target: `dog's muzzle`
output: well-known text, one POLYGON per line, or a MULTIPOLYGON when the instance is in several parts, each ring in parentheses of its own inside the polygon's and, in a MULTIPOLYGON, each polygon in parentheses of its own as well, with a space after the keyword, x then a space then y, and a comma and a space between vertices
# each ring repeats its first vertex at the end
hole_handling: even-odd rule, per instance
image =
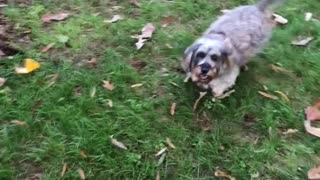
POLYGON ((201 70, 201 74, 200 77, 202 81, 204 81, 208 80, 209 76, 208 77, 208 73, 211 69, 212 68, 210 64, 206 63, 201 65, 200 66, 201 70))

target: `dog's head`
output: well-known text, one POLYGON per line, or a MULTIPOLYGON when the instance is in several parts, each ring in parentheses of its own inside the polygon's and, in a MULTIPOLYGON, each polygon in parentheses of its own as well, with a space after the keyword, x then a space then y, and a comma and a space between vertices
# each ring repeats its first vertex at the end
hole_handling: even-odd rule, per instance
POLYGON ((191 73, 191 77, 193 82, 197 82, 202 84, 206 84, 219 75, 219 74, 223 69, 228 67, 228 57, 231 53, 230 41, 227 39, 222 40, 206 39, 200 39, 185 50, 184 55, 185 55, 185 59, 182 64, 183 69, 187 72, 191 73))

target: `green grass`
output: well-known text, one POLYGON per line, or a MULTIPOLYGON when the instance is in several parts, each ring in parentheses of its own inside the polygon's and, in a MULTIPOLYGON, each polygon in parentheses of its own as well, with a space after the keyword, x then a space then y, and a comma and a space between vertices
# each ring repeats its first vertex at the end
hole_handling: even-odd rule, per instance
POLYGON ((320 49, 320 39, 315 39, 307 48, 292 47, 289 43, 299 35, 320 37, 320 23, 315 21, 304 22, 304 12, 312 12, 319 18, 319 1, 293 0, 284 4, 277 12, 289 19, 288 25, 276 28, 273 38, 262 54, 249 65, 250 71, 242 73, 236 86, 236 93, 220 102, 212 102, 209 97, 202 101, 197 111, 193 112, 192 107, 198 93, 192 85, 183 83, 184 75, 178 72, 183 50, 198 37, 219 14, 219 10, 254 2, 230 0, 225 2, 214 0, 141 1, 141 8, 135 8, 126 1, 107 3, 103 1, 53 0, 42 2, 38 0, 33 2, 32 6, 20 7, 15 3, 4 9, 5 16, 17 27, 14 31, 16 37, 26 31, 32 31, 28 35, 31 40, 23 43, 14 41, 24 52, 8 59, 0 61, 0 76, 7 79, 6 85, 0 89, 0 179, 25 179, 40 173, 43 179, 59 179, 63 164, 68 163, 68 169, 63 179, 79 179, 77 169, 82 168, 88 179, 154 179, 158 170, 163 179, 220 179, 213 175, 218 168, 239 179, 306 179, 307 171, 315 164, 320 164, 320 143, 318 139, 306 133, 303 126, 303 109, 319 97, 320 49), (135 49, 134 40, 129 36, 139 34, 142 27, 151 21, 157 28, 153 38, 139 51, 135 49), (41 62, 41 70, 27 75, 17 75, 14 71, 14 67, 21 64, 25 58, 32 58, 41 62), (72 16, 65 21, 57 22, 44 26, 40 18, 44 13, 64 11, 72 12, 72 16), (282 99, 276 101, 263 98, 257 92, 263 89, 263 85, 268 86, 270 94, 277 89, 288 94, 292 103, 288 103, 282 99), (165 161, 157 167, 158 158, 154 157, 155 153, 166 146, 165 137, 170 138, 178 149, 169 149, 165 161), (123 151, 111 145, 110 135, 127 145, 128 151, 123 151), (127 18, 114 24, 106 24, 102 21, 110 18, 115 14, 122 14, 127 18), (269 65, 279 63, 285 68, 291 70, 290 74, 273 72, 269 65), (97 68, 87 68, 80 65, 87 60, 94 57, 98 62, 97 68), (140 60, 147 63, 146 67, 138 71, 129 64, 134 60, 140 60), (175 21, 166 28, 161 27, 161 19, 171 15, 175 21), (109 80, 116 86, 112 92, 102 88, 102 80, 109 80), (284 136, 281 132, 289 128, 300 129, 298 133, 284 136), (51 43, 56 44, 48 53, 40 53, 40 49, 51 43), (59 78, 54 85, 48 86, 51 74, 59 74, 59 78), (11 119, 27 122, 28 126, 18 126, 10 123, 11 119), (170 116, 171 102, 177 102, 176 115, 170 116), (56 38, 60 35, 69 36, 67 46, 56 38), (143 82, 143 87, 134 89, 129 86, 143 82), (113 12, 111 6, 120 5, 123 9, 113 12), (88 157, 83 159, 80 155, 79 151, 84 151, 88 157), (166 68, 169 75, 164 77, 162 68, 166 68), (80 87, 80 95, 75 95, 76 87, 80 87), (114 107, 108 107, 108 100, 112 100, 114 107), (213 127, 209 132, 202 130, 209 126, 213 127), (96 92, 94 97, 89 96, 95 88, 96 92), (243 118, 249 114, 254 120, 243 118), (169 44, 174 47, 170 50, 165 44, 169 44))

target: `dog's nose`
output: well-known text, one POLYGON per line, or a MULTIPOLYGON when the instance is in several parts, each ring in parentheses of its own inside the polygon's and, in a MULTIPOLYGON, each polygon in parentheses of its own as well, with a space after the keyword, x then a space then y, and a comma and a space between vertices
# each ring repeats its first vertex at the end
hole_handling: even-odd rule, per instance
POLYGON ((211 67, 209 64, 205 64, 201 65, 201 72, 202 74, 206 74, 210 71, 211 67))

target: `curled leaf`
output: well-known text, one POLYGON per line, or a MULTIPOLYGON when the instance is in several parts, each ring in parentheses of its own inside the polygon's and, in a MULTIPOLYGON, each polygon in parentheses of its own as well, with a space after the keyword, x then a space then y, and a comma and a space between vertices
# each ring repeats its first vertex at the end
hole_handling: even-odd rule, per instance
POLYGON ((21 126, 23 126, 27 125, 27 123, 22 121, 16 120, 12 120, 11 123, 21 126))
POLYGON ((111 91, 113 91, 114 87, 113 84, 112 84, 108 81, 103 80, 103 84, 104 82, 103 87, 111 91))
POLYGON ((155 156, 157 157, 161 155, 166 151, 167 151, 167 148, 165 148, 161 149, 161 150, 157 152, 155 156))
POLYGON ((292 43, 290 44, 297 46, 306 46, 315 38, 311 37, 308 37, 304 39, 296 40, 292 41, 292 43))
POLYGON ((51 49, 55 44, 56 43, 52 43, 50 44, 45 47, 41 49, 41 53, 45 53, 51 49))
POLYGON ((138 36, 138 42, 136 43, 136 47, 137 49, 141 49, 144 45, 144 44, 147 40, 151 38, 155 30, 155 28, 152 23, 148 23, 142 28, 142 32, 141 35, 138 36))
POLYGON ((65 175, 67 168, 67 163, 64 163, 61 173, 61 177, 63 177, 65 175))
POLYGON ((84 171, 80 168, 78 169, 78 173, 79 175, 81 180, 85 180, 85 175, 84 171))
POLYGON ((267 93, 266 92, 258 91, 259 94, 264 97, 267 98, 275 100, 278 100, 278 97, 267 93))
POLYGON ((284 93, 281 91, 274 91, 274 92, 279 94, 280 95, 288 102, 290 102, 290 100, 288 96, 284 93))
POLYGON ((70 16, 70 14, 69 13, 59 12, 61 13, 53 14, 46 14, 41 17, 42 21, 46 23, 50 23, 52 21, 60 21, 64 20, 70 16))
POLYGON ((118 21, 123 19, 123 17, 119 15, 114 15, 112 19, 103 21, 106 23, 114 23, 118 21))
POLYGON ((112 144, 121 149, 127 150, 127 147, 121 142, 113 138, 111 138, 111 140, 112 144))
POLYGON ((289 129, 286 131, 281 133, 284 135, 293 134, 299 132, 299 130, 295 129, 289 129))
POLYGON ((21 74, 27 74, 36 70, 40 68, 40 63, 32 59, 25 59, 24 66, 25 67, 16 67, 16 73, 21 74))
POLYGON ((166 140, 167 145, 171 148, 174 149, 176 149, 175 145, 172 143, 171 139, 167 137, 166 140))
POLYGON ((85 152, 84 151, 80 151, 80 156, 83 158, 87 158, 87 156, 85 152))
POLYGON ((166 155, 166 153, 163 153, 159 159, 157 165, 158 166, 159 166, 164 162, 166 155))
POLYGON ((131 85, 131 88, 135 88, 143 86, 143 85, 144 84, 141 83, 137 84, 131 85))
POLYGON ((271 67, 273 71, 278 72, 284 72, 289 73, 290 71, 284 68, 277 66, 273 64, 272 63, 271 67))
POLYGON ((283 25, 288 23, 288 20, 281 16, 277 14, 273 14, 274 21, 275 21, 280 24, 283 25))
POLYGON ((176 104, 177 103, 172 103, 170 110, 170 114, 173 116, 175 114, 176 104))
POLYGON ((216 177, 220 177, 227 178, 231 180, 235 180, 235 178, 227 174, 227 173, 220 170, 216 170, 214 174, 216 177))
POLYGON ((108 105, 111 109, 113 107, 113 103, 112 100, 108 100, 108 105))
POLYGON ((320 100, 319 98, 313 106, 310 106, 305 109, 306 120, 305 118, 304 124, 306 131, 311 134, 315 136, 320 137, 320 128, 316 128, 311 126, 311 121, 313 121, 320 120, 320 113, 319 109, 320 105, 320 100))

